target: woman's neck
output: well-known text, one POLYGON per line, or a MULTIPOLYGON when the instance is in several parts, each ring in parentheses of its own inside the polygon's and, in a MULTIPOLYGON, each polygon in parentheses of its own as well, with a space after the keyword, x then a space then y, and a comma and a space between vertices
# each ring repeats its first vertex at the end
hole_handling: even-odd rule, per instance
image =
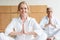
POLYGON ((27 16, 21 16, 22 21, 25 22, 27 18, 27 16))

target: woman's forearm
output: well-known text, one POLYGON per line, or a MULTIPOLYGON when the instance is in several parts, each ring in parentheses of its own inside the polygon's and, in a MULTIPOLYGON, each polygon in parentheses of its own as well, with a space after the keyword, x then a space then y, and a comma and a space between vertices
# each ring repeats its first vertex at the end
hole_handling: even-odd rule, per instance
POLYGON ((35 38, 37 35, 37 33, 33 32, 26 32, 28 33, 24 33, 28 35, 33 35, 35 38))
POLYGON ((13 36, 17 35, 17 32, 12 32, 8 35, 13 36))

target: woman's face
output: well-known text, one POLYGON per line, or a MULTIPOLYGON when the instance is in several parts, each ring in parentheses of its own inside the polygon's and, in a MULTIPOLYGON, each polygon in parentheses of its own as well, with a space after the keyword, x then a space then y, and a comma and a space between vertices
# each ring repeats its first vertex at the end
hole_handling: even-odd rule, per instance
POLYGON ((28 12, 28 6, 27 5, 22 3, 20 6, 20 11, 19 11, 21 16, 26 16, 26 15, 28 12))

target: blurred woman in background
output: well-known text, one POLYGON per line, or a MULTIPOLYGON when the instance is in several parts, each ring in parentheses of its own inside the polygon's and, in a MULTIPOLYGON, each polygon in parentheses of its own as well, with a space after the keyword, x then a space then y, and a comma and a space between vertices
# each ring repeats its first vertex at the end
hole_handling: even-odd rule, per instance
POLYGON ((57 36, 56 36, 60 31, 60 25, 59 21, 55 18, 54 17, 52 11, 53 13, 52 8, 47 8, 47 16, 44 17, 40 23, 40 27, 46 32, 48 36, 47 40, 56 40, 60 40, 59 36, 58 39, 57 38, 57 36))

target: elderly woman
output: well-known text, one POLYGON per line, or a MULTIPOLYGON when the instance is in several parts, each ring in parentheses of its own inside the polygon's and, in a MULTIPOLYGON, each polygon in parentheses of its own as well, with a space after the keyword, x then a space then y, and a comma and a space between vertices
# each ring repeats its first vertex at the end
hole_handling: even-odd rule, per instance
POLYGON ((45 31, 48 36, 47 40, 56 40, 54 39, 59 40, 60 40, 59 36, 60 37, 59 33, 60 35, 60 26, 59 21, 55 18, 53 17, 52 8, 47 8, 47 16, 44 17, 40 23, 40 27, 45 31), (59 35, 58 37, 57 39, 57 35, 59 35))

